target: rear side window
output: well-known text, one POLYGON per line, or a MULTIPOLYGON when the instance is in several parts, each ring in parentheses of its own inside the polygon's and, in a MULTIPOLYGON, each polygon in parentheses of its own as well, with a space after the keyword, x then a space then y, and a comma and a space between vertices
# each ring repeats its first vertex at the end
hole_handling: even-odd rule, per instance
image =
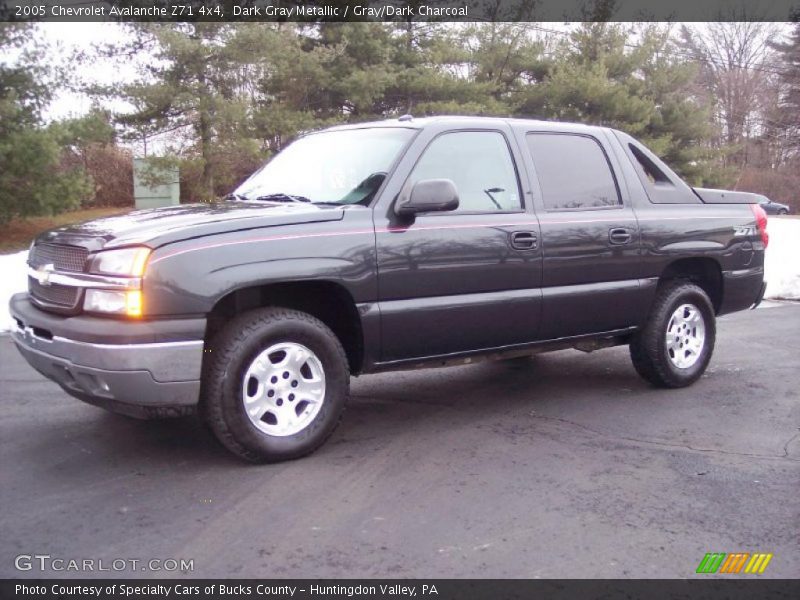
POLYGON ((462 131, 443 134, 432 141, 415 166, 410 177, 411 185, 424 179, 451 179, 456 186, 459 196, 459 207, 456 212, 482 212, 517 211, 521 209, 521 200, 515 167, 505 138, 501 133, 492 131, 462 131))
POLYGON ((657 165, 638 148, 632 144, 629 144, 629 148, 644 173, 646 178, 651 185, 673 185, 671 181, 657 165))
POLYGON ((529 133, 526 138, 541 188, 544 206, 547 210, 572 210, 602 208, 620 206, 621 202, 615 179, 605 153, 600 144, 592 137, 571 134, 529 133))

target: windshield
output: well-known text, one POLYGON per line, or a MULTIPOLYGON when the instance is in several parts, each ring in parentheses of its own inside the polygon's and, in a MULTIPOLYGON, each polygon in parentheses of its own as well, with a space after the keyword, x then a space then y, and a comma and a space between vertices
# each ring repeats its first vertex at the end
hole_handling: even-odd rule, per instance
POLYGON ((368 128, 325 132, 307 136, 294 142, 243 183, 233 194, 246 200, 286 198, 308 199, 313 202, 344 204, 366 204, 371 201, 397 156, 414 133, 413 129, 399 128, 368 128))

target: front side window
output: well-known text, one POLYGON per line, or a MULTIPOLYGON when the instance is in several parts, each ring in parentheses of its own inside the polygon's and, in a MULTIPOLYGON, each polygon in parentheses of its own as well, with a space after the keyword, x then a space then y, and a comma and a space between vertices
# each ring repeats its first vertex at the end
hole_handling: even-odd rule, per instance
POLYGON ((459 197, 459 206, 456 212, 491 212, 520 210, 521 204, 518 181, 514 165, 505 137, 500 132, 486 131, 465 131, 448 133, 439 136, 428 146, 411 173, 408 184, 413 186, 418 181, 430 179, 449 179, 455 184, 459 197))
POLYGON ((601 146, 595 139, 586 136, 567 134, 533 133, 527 135, 527 140, 541 188, 544 207, 548 210, 567 210, 600 208, 620 206, 621 202, 617 187, 607 158, 601 146))
POLYGON ((309 135, 294 142, 243 183, 234 193, 238 197, 249 200, 293 197, 313 202, 344 204, 368 204, 374 197, 397 157, 414 134, 414 129, 386 127, 330 131, 309 135))

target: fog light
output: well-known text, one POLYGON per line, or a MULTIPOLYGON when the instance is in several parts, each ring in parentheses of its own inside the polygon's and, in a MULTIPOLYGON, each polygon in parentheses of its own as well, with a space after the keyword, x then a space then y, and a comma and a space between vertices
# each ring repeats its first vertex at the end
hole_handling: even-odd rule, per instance
POLYGON ((112 314, 126 315, 132 317, 139 317, 142 313, 142 294, 140 290, 122 291, 117 291, 94 289, 87 289, 84 301, 84 310, 91 312, 98 312, 112 314))

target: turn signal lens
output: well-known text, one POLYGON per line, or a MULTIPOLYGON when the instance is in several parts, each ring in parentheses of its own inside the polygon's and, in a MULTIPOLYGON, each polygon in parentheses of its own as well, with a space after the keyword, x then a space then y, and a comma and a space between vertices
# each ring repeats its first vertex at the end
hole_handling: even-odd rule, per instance
POLYGON ((143 276, 148 258, 151 252, 150 248, 142 247, 136 249, 135 256, 133 261, 131 275, 135 277, 139 277, 143 276))
POLYGON ((126 314, 130 317, 140 317, 142 314, 142 294, 140 290, 126 291, 126 314))

